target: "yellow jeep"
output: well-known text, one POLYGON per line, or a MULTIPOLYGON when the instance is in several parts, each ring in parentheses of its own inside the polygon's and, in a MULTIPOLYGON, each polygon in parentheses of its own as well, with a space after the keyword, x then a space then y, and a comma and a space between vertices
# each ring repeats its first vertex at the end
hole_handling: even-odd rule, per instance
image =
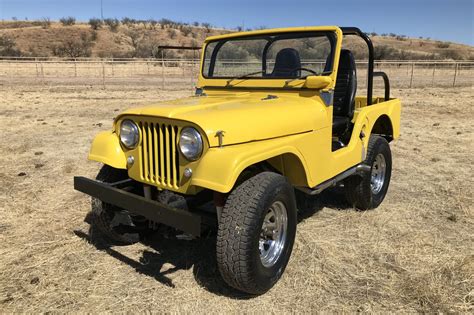
POLYGON ((202 49, 201 68, 195 96, 155 104, 126 111, 116 118, 112 130, 98 134, 93 142, 89 158, 104 164, 95 181, 80 176, 74 179, 75 189, 92 196, 92 224, 113 241, 130 244, 146 233, 167 226, 189 235, 200 236, 203 230, 217 231, 217 263, 223 279, 232 287, 251 294, 261 294, 270 289, 280 278, 290 258, 297 225, 296 189, 312 195, 337 184, 344 187, 349 205, 361 210, 376 208, 386 196, 391 174, 392 162, 389 142, 399 136, 401 103, 398 99, 390 98, 388 78, 383 72, 374 72, 373 44, 367 35, 354 27, 325 26, 273 29, 229 34, 207 38, 202 49), (358 35, 366 42, 368 49, 367 76, 359 79, 366 80, 366 96, 356 96, 357 80, 354 56, 349 49, 341 49, 344 35, 358 35), (372 94, 374 76, 381 76, 385 83, 385 96, 376 98, 372 94))

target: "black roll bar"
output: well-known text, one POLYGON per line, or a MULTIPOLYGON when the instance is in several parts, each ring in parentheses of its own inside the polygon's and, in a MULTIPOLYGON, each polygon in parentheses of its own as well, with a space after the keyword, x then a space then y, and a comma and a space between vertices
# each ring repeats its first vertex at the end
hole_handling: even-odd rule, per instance
POLYGON ((363 32, 357 27, 341 27, 343 35, 356 35, 361 37, 367 44, 369 53, 368 66, 367 94, 367 105, 372 105, 373 86, 374 66, 374 50, 373 45, 371 40, 367 34, 363 32))
POLYGON ((384 84, 385 93, 384 100, 387 101, 390 99, 390 86, 388 77, 386 73, 384 72, 373 72, 373 76, 379 76, 383 78, 384 84))

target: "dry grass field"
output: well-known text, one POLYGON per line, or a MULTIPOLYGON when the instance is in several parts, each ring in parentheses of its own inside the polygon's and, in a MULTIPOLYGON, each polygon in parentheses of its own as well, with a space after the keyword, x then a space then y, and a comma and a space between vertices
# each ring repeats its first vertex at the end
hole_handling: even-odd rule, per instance
POLYGON ((24 84, 12 85, 5 81, 0 87, 1 162, 0 177, 0 307, 1 313, 18 312, 34 313, 45 312, 151 311, 212 313, 223 312, 313 312, 317 311, 364 312, 453 312, 468 313, 474 311, 474 254, 473 167, 474 163, 472 87, 411 89, 394 89, 391 94, 402 99, 403 106, 401 138, 392 144, 394 164, 392 181, 386 200, 375 211, 359 212, 346 208, 339 190, 328 191, 301 204, 300 220, 293 254, 285 274, 277 286, 263 296, 248 297, 226 287, 216 268, 213 236, 191 241, 167 239, 157 236, 137 245, 125 247, 109 247, 95 239, 84 220, 89 210, 90 198, 73 190, 73 175, 95 176, 100 165, 86 160, 91 140, 97 132, 110 128, 114 116, 124 109, 153 101, 184 96, 192 92, 162 91, 156 88, 121 85, 106 87, 24 84))

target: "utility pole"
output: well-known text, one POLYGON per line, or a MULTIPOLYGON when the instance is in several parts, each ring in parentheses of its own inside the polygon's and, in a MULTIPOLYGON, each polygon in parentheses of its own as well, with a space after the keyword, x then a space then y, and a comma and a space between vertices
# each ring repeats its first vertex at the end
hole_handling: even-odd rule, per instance
POLYGON ((101 0, 101 20, 103 21, 104 20, 103 13, 103 0, 101 0))

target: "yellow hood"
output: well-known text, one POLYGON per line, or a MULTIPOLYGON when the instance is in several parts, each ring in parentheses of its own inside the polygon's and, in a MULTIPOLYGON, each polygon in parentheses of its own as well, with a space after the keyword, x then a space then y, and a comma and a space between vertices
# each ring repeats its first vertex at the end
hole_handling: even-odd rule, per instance
POLYGON ((196 96, 174 100, 161 102, 143 107, 127 110, 121 116, 127 116, 134 115, 143 116, 162 117, 190 122, 200 127, 206 134, 211 147, 218 146, 218 139, 215 133, 220 130, 224 131, 223 145, 227 145, 267 139, 305 132, 326 127, 327 121, 324 117, 324 105, 320 102, 313 98, 302 98, 301 96, 288 94, 279 95, 275 98, 269 97, 268 93, 237 93, 227 95, 205 96, 196 96))

